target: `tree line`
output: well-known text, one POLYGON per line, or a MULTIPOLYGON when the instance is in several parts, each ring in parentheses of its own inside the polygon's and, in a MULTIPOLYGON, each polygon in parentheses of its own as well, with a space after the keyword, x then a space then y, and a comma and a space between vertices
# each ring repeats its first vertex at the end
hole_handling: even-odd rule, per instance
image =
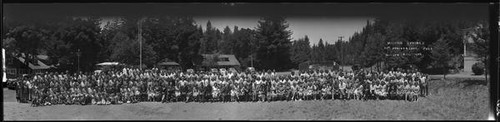
MULTIPOLYGON (((97 17, 53 17, 49 19, 31 18, 7 18, 3 27, 3 46, 9 54, 18 54, 22 53, 36 55, 42 54, 50 57, 48 64, 54 64, 61 70, 75 71, 77 67, 78 53, 80 53, 80 69, 84 71, 92 71, 97 63, 108 61, 116 61, 131 65, 138 65, 140 61, 139 54, 142 47, 142 61, 145 66, 151 67, 167 59, 177 62, 186 69, 200 65, 203 60, 202 54, 234 54, 245 68, 251 66, 252 60, 257 69, 269 69, 284 70, 290 67, 289 49, 291 33, 288 29, 288 25, 284 17, 263 17, 258 21, 259 26, 253 29, 234 26, 232 31, 227 25, 222 32, 207 22, 205 31, 192 17, 171 16, 127 17, 116 18, 101 28, 101 18, 97 17)), ((32 61, 36 58, 32 56, 26 62, 32 61)))
POLYGON ((488 45, 489 41, 488 24, 487 20, 452 20, 448 21, 432 20, 428 21, 416 20, 409 20, 397 19, 399 20, 377 18, 373 20, 369 20, 362 30, 355 33, 346 40, 338 40, 331 44, 320 39, 318 43, 310 46, 308 36, 293 41, 291 49, 292 61, 295 65, 305 62, 335 62, 342 65, 358 65, 365 68, 378 66, 384 69, 413 66, 421 70, 428 69, 446 69, 458 69, 463 65, 464 43, 465 36, 470 36, 473 41, 467 49, 477 54, 480 60, 487 65, 488 45), (416 50, 391 50, 390 47, 412 47, 411 43, 422 43, 416 47, 416 50), (387 42, 402 42, 397 46, 391 46, 387 42), (408 54, 404 56, 387 56, 387 54, 408 54), (421 53, 423 55, 408 55, 417 53, 421 53))
POLYGON ((485 44, 489 43, 488 23, 481 21, 463 21, 459 20, 447 21, 427 21, 376 19, 368 21, 362 30, 343 40, 337 40, 331 44, 321 38, 317 44, 311 45, 307 35, 302 38, 292 40, 288 24, 285 17, 263 17, 257 22, 258 26, 254 28, 225 27, 222 31, 212 26, 210 20, 205 24, 206 28, 202 30, 202 24, 197 24, 192 17, 170 16, 133 17, 128 16, 117 18, 101 27, 101 17, 52 17, 48 19, 31 18, 27 19, 13 19, 7 18, 3 27, 3 47, 9 53, 44 54, 49 56, 50 64, 56 64, 57 69, 75 71, 77 66, 77 52, 81 53, 80 60, 80 69, 84 71, 92 71, 96 63, 107 61, 115 61, 138 66, 140 49, 139 44, 141 39, 143 64, 150 67, 167 59, 177 62, 186 69, 200 65, 203 60, 202 54, 234 54, 240 62, 243 68, 253 66, 260 70, 273 69, 279 71, 297 68, 299 64, 306 62, 335 62, 345 65, 359 65, 363 67, 371 67, 383 63, 389 67, 397 67, 409 65, 414 65, 419 68, 438 67, 456 68, 460 67, 463 51, 463 29, 476 27, 477 34, 473 34, 474 40, 486 40, 477 42, 473 46, 473 50, 481 56, 486 58, 487 50, 485 44), (386 50, 387 42, 423 42, 422 47, 429 47, 433 50, 417 49, 423 56, 385 56, 390 53, 401 53, 393 50, 386 50))

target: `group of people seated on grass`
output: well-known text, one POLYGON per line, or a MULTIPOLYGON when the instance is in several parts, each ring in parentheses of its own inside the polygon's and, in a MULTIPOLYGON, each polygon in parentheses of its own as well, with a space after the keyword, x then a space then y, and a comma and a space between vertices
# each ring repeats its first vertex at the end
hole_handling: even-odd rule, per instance
POLYGON ((198 72, 167 71, 155 69, 143 70, 124 68, 123 70, 105 71, 98 73, 80 73, 76 74, 62 73, 52 73, 38 74, 28 78, 21 78, 17 85, 17 97, 22 102, 31 101, 33 106, 40 106, 60 104, 101 105, 146 102, 229 102, 284 101, 353 99, 358 100, 370 100, 383 99, 416 101, 418 97, 427 95, 427 75, 417 72, 388 71, 380 72, 364 70, 354 71, 313 70, 280 75, 270 71, 244 72, 225 71, 209 72, 202 71, 198 72))

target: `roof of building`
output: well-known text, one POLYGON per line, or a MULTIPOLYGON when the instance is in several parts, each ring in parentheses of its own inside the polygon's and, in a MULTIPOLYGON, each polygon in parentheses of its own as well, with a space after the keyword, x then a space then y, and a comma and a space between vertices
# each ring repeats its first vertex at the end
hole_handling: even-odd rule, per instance
POLYGON ((169 66, 180 66, 180 64, 168 58, 163 59, 161 62, 160 62, 156 65, 169 66))
MULTIPOLYGON (((36 58, 37 56, 35 63, 31 62, 28 62, 28 67, 32 69, 48 69, 53 68, 56 66, 50 65, 48 65, 42 62, 41 60, 47 60, 48 58, 48 56, 46 55, 37 55, 36 58)), ((17 60, 18 59, 21 62, 25 62, 26 58, 27 54, 26 56, 24 53, 19 54, 21 55, 15 56, 17 60)))
POLYGON ((180 64, 176 62, 171 61, 169 62, 161 62, 157 64, 159 65, 163 65, 172 66, 176 66, 180 65, 180 64))
POLYGON ((122 63, 116 62, 101 62, 103 63, 99 63, 95 65, 104 66, 115 65, 119 65, 122 63))
POLYGON ((214 56, 218 56, 219 60, 218 60, 216 65, 219 66, 240 66, 240 64, 236 57, 234 56, 236 55, 219 54, 203 54, 201 55, 205 58, 204 59, 202 63, 202 65, 204 65, 206 66, 210 64, 209 60, 210 58, 208 57, 214 56), (226 60, 220 60, 222 59, 228 59, 226 60))

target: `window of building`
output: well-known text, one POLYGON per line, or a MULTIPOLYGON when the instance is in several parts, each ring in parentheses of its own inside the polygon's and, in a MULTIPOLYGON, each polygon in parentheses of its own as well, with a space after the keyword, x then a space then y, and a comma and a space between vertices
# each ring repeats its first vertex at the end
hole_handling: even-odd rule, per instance
POLYGON ((218 59, 220 60, 218 61, 229 61, 229 58, 227 57, 223 57, 218 59))

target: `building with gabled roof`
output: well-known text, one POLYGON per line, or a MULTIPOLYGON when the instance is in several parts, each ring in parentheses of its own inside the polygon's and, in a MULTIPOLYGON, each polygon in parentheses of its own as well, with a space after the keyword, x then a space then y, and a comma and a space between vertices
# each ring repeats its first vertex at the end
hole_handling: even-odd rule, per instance
POLYGON ((220 54, 202 54, 203 58, 201 65, 198 65, 198 68, 201 68, 207 70, 211 68, 231 68, 240 69, 241 64, 240 63, 235 56, 236 55, 220 54))
POLYGON ((157 67, 158 67, 163 70, 180 70, 182 69, 180 64, 174 61, 167 58, 162 61, 163 62, 157 63, 157 67))
POLYGON ((15 77, 20 75, 23 74, 40 73, 48 71, 51 69, 56 68, 54 65, 48 65, 48 61, 49 57, 46 55, 38 55, 34 56, 29 54, 21 53, 17 54, 11 53, 10 55, 8 54, 5 55, 6 60, 6 72, 7 76, 11 76, 15 77), (30 60, 26 61, 29 57, 34 57, 34 60, 28 61, 30 60))

